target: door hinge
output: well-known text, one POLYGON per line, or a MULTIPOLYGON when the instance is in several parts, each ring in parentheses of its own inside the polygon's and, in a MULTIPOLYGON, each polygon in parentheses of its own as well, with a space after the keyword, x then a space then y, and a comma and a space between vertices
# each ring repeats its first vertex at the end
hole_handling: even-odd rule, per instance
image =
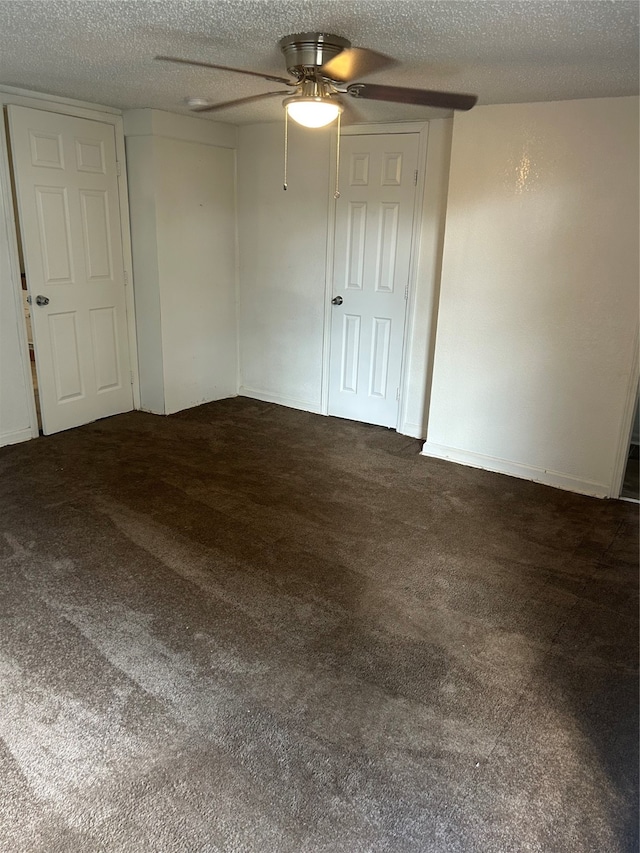
POLYGON ((128 272, 125 268, 123 271, 123 278, 125 288, 129 283, 128 272))
POLYGON ((417 186, 418 176, 418 172, 417 168, 414 172, 414 186, 417 186))
POLYGON ((400 387, 398 387, 396 393, 396 401, 399 401, 400 399, 400 387))
POLYGON ((405 302, 407 299, 408 301, 409 290, 409 283, 405 284, 404 295, 405 302))
POLYGON ((119 178, 122 174, 122 165, 120 161, 116 161, 116 173, 119 178))
POLYGON ((130 370, 130 383, 133 387, 134 381, 134 375, 132 370, 130 370))

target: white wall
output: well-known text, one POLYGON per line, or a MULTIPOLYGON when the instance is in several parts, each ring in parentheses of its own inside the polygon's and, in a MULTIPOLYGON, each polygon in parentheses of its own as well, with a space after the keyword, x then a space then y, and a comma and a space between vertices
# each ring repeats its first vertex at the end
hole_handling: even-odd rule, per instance
POLYGON ((138 350, 138 365, 141 408, 147 411, 165 413, 165 402, 159 276, 158 249, 156 211, 156 166, 154 160, 154 137, 149 135, 129 136, 126 141, 127 168, 134 281, 134 293, 138 350))
POLYGON ((638 320, 638 99, 632 98, 481 107, 455 117, 435 361, 426 454, 511 473, 591 494, 610 495, 621 433, 629 427, 625 424, 638 320))
POLYGON ((241 382, 240 393, 315 412, 320 411, 322 383, 322 356, 328 213, 331 196, 329 191, 330 155, 336 129, 302 129, 291 122, 289 126, 288 191, 283 191, 283 155, 284 123, 244 126, 239 129, 238 162, 238 201, 240 304, 239 319, 241 382))
POLYGON ((10 191, 7 152, 2 129, 0 137, 0 446, 29 439, 38 434, 33 396, 32 382, 28 370, 28 355, 20 286, 20 275, 13 210, 10 191))
MULTIPOLYGON (((283 123, 240 127, 238 154, 238 205, 240 260, 240 326, 241 394, 316 412, 321 412, 323 345, 329 211, 334 202, 330 178, 335 156, 335 127, 323 131, 302 129, 290 123, 288 191, 282 191, 283 161, 283 123)), ((408 364, 405 373, 405 399, 401 431, 421 438, 426 435, 425 420, 445 208, 451 120, 437 120, 429 124, 420 254, 415 288, 413 325, 409 330, 408 364)))
MULTIPOLYGON (((638 319, 638 100, 624 98, 478 108, 455 118, 450 182, 447 186, 450 121, 431 122, 415 308, 406 378, 405 432, 423 436, 427 411, 430 417, 426 453, 600 495, 610 494, 618 442, 631 420, 632 363, 638 319), (441 294, 437 289, 445 207, 446 217, 441 294), (432 386, 430 377, 436 316, 438 328, 432 386)), ((321 407, 325 275, 333 132, 292 128, 288 192, 282 192, 282 124, 257 125, 239 130, 238 222, 241 258, 236 269, 234 182, 235 127, 143 109, 126 116, 143 408, 165 413, 237 393, 236 274, 240 279, 241 392, 318 412, 321 407)), ((8 248, 13 233, 4 204, 0 208, 0 444, 29 436, 33 430, 29 381, 22 358, 20 303, 13 291, 8 248)))
POLYGON ((142 408, 158 413, 167 414, 237 393, 237 372, 235 156, 236 132, 231 126, 150 110, 126 112, 125 118, 136 306, 142 408))
POLYGON ((405 402, 401 432, 417 438, 426 438, 436 332, 443 243, 444 239, 451 142, 453 122, 451 118, 429 121, 426 164, 418 265, 414 297, 413 320, 409 333, 408 361, 405 378, 406 386, 405 402))

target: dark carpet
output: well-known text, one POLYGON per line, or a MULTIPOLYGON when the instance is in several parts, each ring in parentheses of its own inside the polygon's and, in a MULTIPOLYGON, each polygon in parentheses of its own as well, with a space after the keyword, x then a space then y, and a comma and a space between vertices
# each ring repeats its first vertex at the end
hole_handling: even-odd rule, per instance
POLYGON ((0 451, 0 670, 1 850, 13 853, 205 853, 392 853, 436 851, 632 851, 637 849, 638 613, 638 507, 618 501, 602 501, 419 456, 420 442, 381 429, 235 398, 164 418, 135 412, 0 451))

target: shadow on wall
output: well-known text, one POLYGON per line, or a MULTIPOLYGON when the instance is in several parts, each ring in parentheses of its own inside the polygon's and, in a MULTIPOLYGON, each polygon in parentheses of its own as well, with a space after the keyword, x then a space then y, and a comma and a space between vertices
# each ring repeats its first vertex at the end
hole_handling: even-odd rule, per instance
POLYGON ((319 411, 321 403, 323 301, 312 292, 302 294, 295 291, 296 282, 285 289, 281 284, 257 290, 249 305, 245 305, 244 312, 247 334, 240 328, 243 358, 241 362, 241 392, 255 392, 287 402, 294 402, 301 407, 319 411), (304 348, 300 347, 301 328, 309 332, 304 348))

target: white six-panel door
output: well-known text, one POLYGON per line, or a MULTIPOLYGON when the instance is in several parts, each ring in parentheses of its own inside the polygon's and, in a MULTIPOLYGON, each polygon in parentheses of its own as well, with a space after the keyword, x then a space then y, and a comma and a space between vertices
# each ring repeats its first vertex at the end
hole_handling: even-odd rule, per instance
POLYGON ((345 136, 342 141, 342 163, 340 173, 341 195, 336 204, 329 384, 328 414, 390 427, 397 425, 413 225, 419 134, 401 134, 345 136))
POLYGON ((49 434, 133 408, 127 327, 114 127, 100 122, 10 105, 8 111, 20 224, 31 305, 32 327, 44 434, 49 434))

